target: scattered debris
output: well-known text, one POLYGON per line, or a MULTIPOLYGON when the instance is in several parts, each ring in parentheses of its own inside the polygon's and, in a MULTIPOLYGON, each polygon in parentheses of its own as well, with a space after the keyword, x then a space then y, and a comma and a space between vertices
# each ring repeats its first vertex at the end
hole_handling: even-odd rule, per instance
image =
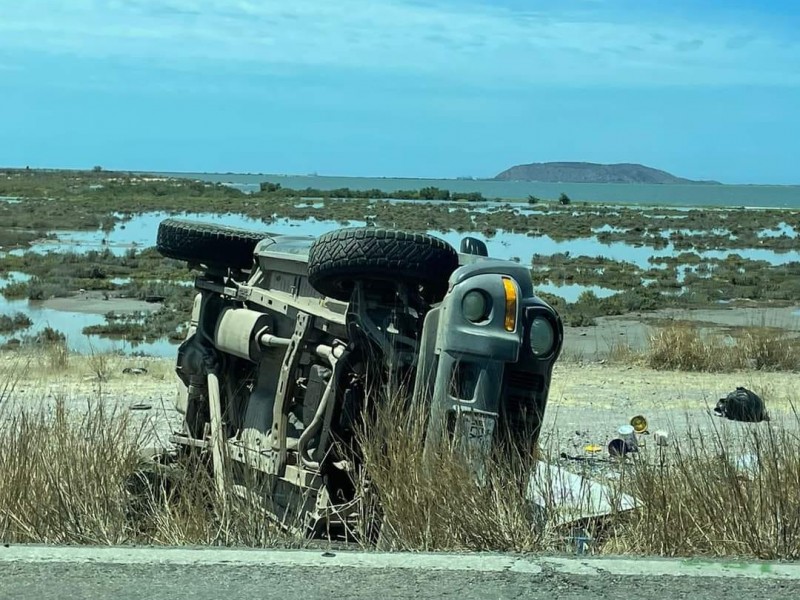
POLYGON ((740 422, 754 422, 769 421, 770 419, 763 400, 757 394, 746 388, 739 386, 725 397, 720 399, 714 408, 714 412, 717 416, 740 422))
POLYGON ((602 446, 601 446, 597 444, 589 444, 584 447, 584 450, 589 453, 597 453, 601 451, 602 451, 602 446))
POLYGON ((634 430, 638 434, 646 434, 648 431, 648 423, 646 418, 642 415, 638 415, 631 418, 630 424, 634 430))
POLYGON ((570 455, 565 452, 561 452, 559 457, 563 460, 567 460, 579 462, 598 463, 606 463, 610 461, 600 458, 594 456, 590 456, 570 455))
POLYGON ((661 430, 657 430, 654 434, 654 440, 656 445, 660 447, 666 447, 669 443, 669 435, 667 431, 661 430))
POLYGON ((140 375, 145 374, 149 371, 144 367, 125 367, 122 372, 123 374, 127 374, 140 375))
POLYGON ((609 442, 608 447, 608 452, 610 456, 615 457, 621 457, 626 455, 631 451, 625 441, 619 438, 615 438, 609 442))
POLYGON ((152 405, 145 403, 137 403, 130 406, 130 410, 135 411, 141 411, 150 410, 152 407, 152 405))
POLYGON ((527 497, 536 506, 543 510, 550 521, 557 525, 563 525, 586 519, 600 517, 632 510, 641 503, 632 496, 615 490, 607 485, 593 481, 558 466, 538 461, 535 474, 529 480, 527 497))
POLYGON ((626 445, 628 452, 634 452, 638 451, 638 441, 636 437, 636 433, 634 427, 630 425, 623 425, 618 428, 618 433, 619 437, 626 445))

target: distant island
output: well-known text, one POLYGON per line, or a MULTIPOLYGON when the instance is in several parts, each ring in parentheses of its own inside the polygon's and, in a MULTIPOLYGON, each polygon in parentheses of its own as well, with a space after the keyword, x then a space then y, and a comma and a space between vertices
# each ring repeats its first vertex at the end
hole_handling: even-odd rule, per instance
POLYGON ((625 163, 613 164, 603 164, 584 162, 548 162, 544 163, 534 163, 514 166, 498 174, 494 179, 499 180, 532 181, 550 183, 616 183, 661 184, 721 184, 716 181, 696 181, 675 176, 667 172, 638 164, 625 163))

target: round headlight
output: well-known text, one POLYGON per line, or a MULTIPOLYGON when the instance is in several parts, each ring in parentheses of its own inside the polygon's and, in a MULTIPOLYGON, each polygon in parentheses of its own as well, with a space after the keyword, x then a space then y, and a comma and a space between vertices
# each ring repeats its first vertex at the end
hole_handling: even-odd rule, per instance
POLYGON ((485 320, 488 316, 491 309, 491 303, 489 297, 483 292, 479 290, 472 290, 464 295, 462 302, 462 311, 465 318, 471 322, 476 323, 485 320))
POLYGON ((549 320, 543 317, 535 317, 531 323, 529 337, 531 350, 534 355, 539 356, 545 356, 551 352, 555 342, 555 332, 549 320))

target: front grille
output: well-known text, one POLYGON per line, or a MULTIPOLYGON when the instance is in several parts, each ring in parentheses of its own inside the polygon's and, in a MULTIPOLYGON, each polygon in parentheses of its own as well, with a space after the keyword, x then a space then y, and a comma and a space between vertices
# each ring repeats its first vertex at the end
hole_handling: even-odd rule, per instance
POLYGON ((540 374, 519 370, 507 368, 504 375, 503 394, 501 408, 501 415, 511 434, 521 441, 537 435, 544 412, 546 399, 544 395, 545 387, 545 378, 540 374))
POLYGON ((544 384, 545 380, 542 375, 529 371, 525 371, 512 369, 506 369, 505 376, 507 386, 513 389, 528 390, 538 394, 544 391, 544 384))

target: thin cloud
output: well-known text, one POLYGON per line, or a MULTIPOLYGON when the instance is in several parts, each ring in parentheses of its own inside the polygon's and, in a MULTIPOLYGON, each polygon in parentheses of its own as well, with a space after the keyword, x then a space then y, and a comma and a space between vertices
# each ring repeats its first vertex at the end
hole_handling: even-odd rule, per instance
POLYGON ((696 39, 675 43, 675 49, 680 52, 690 52, 695 51, 700 49, 704 44, 703 40, 696 39))
POLYGON ((740 35, 729 38, 725 43, 726 47, 730 49, 739 49, 743 48, 747 46, 751 43, 756 40, 756 36, 751 34, 745 35, 740 35))
POLYGON ((295 0, 291 3, 207 0, 72 0, 68 3, 51 0, 30 0, 6 6, 0 24, 0 48, 7 53, 43 52, 95 59, 116 58, 202 70, 205 60, 241 68, 314 67, 403 73, 464 82, 514 86, 542 85, 785 84, 800 85, 800 49, 769 31, 757 31, 695 19, 682 22, 661 18, 658 14, 633 22, 596 2, 590 12, 554 2, 547 12, 514 11, 491 4, 422 4, 393 0, 295 0))

